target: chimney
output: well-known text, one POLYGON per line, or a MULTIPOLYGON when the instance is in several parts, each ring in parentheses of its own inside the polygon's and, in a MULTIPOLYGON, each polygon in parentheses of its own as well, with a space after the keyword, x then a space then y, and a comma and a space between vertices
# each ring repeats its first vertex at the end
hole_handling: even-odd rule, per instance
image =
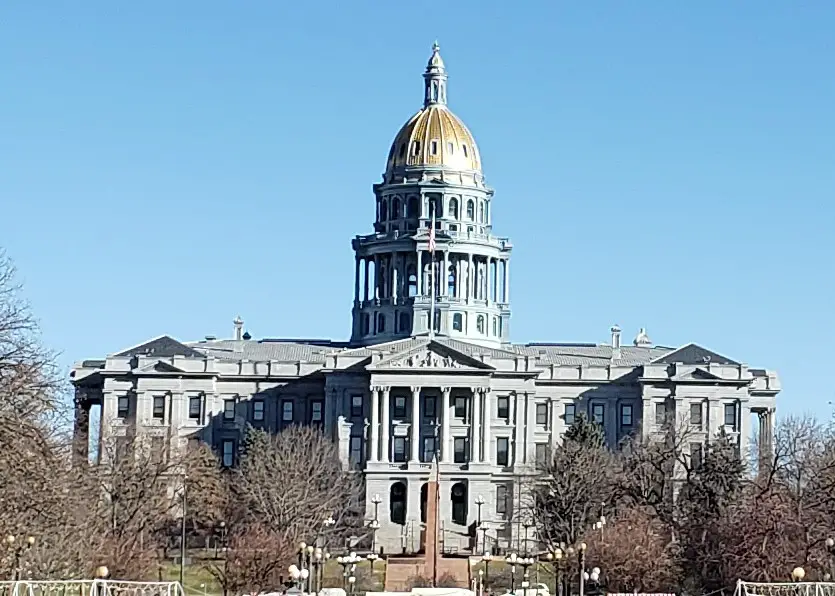
POLYGON ((652 347, 652 343, 650 339, 647 334, 646 329, 642 327, 633 341, 633 344, 637 347, 652 347))
POLYGON ((615 325, 610 328, 611 334, 612 360, 619 360, 621 357, 621 328, 617 325, 615 325))
POLYGON ((234 328, 234 336, 233 334, 234 339, 239 341, 242 340, 242 332, 244 323, 240 316, 237 316, 233 322, 234 328))

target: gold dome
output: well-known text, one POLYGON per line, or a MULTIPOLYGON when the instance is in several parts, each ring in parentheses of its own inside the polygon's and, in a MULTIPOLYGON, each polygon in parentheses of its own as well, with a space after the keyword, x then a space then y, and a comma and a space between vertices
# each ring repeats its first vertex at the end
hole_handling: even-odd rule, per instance
POLYGON ((390 149, 387 165, 387 171, 407 167, 436 167, 461 171, 472 171, 481 172, 480 156, 473 135, 459 118, 449 110, 446 104, 446 70, 436 42, 424 75, 425 83, 424 107, 408 120, 398 132, 390 149))

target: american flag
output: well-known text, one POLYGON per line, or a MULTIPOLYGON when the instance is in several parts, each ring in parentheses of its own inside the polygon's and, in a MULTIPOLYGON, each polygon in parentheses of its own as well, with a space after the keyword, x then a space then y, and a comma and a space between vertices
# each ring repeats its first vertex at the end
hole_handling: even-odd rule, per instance
POLYGON ((432 225, 430 228, 429 234, 428 249, 431 253, 434 253, 436 248, 436 239, 435 234, 434 217, 433 220, 432 225))

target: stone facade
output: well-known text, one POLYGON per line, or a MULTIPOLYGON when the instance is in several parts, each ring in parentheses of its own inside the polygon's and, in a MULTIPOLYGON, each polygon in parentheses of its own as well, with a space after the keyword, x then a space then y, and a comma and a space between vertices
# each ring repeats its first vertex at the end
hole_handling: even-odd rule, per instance
POLYGON ((317 424, 337 442, 344 466, 365 474, 368 518, 380 521, 377 542, 387 553, 414 552, 421 548, 427 482, 434 457, 438 458, 442 550, 460 552, 487 547, 518 548, 529 538, 518 509, 523 482, 580 412, 602 424, 612 447, 631 433, 656 434, 672 422, 691 428, 693 455, 707 439, 724 429, 745 453, 753 435, 752 420, 756 419, 762 448, 770 445, 779 380, 774 372, 753 368, 692 343, 678 348, 654 346, 642 329, 630 345, 621 345, 621 329, 613 327, 605 344, 514 344, 509 341, 509 240, 492 236, 491 189, 485 186, 478 150, 467 128, 446 108, 446 72, 436 46, 426 71, 425 106, 399 132, 389 154, 384 181, 374 187, 378 208, 374 234, 355 238, 356 268, 351 342, 250 339, 239 318, 234 321, 232 338, 182 342, 165 335, 98 360, 80 361, 71 372, 76 391, 76 429, 80 456, 86 457, 89 443, 134 433, 145 435, 161 458, 195 439, 213 445, 227 465, 234 465, 240 434, 247 424, 276 431, 293 424, 317 424), (89 437, 89 415, 93 406, 100 419, 101 435, 89 437), (475 544, 472 525, 480 518, 484 525, 475 544))

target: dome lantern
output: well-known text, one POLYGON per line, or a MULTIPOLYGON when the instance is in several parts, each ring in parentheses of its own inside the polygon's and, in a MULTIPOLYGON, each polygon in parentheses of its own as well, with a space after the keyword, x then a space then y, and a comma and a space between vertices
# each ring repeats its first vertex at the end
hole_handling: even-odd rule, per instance
POLYGON ((426 70, 423 76, 425 81, 424 107, 427 107, 434 104, 446 105, 447 101, 447 76, 445 66, 440 54, 439 43, 435 41, 432 48, 432 54, 428 62, 426 70))

